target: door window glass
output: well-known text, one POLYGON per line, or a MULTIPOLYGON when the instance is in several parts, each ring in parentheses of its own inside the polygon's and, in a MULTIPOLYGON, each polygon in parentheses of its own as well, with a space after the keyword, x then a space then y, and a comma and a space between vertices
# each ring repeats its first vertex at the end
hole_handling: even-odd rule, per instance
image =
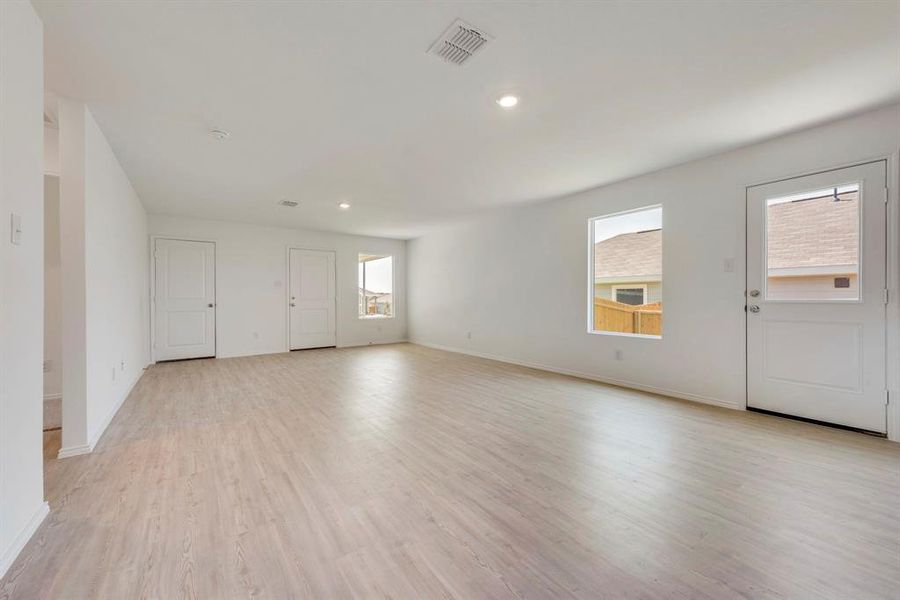
POLYGON ((808 301, 859 300, 859 253, 860 241, 859 184, 853 184, 784 197, 770 198, 766 202, 766 300, 808 301))

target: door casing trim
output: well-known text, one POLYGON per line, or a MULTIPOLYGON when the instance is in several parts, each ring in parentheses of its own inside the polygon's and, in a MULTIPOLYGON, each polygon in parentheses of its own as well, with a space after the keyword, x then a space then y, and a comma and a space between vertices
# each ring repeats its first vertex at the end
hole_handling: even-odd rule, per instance
POLYGON ((339 275, 340 271, 338 258, 339 254, 336 248, 330 247, 301 246, 290 244, 286 246, 285 255, 285 291, 284 298, 285 322, 286 326, 285 331, 285 338, 284 342, 285 352, 291 352, 290 333, 291 333, 290 306, 290 293, 291 289, 290 268, 290 254, 291 250, 304 250, 320 252, 330 252, 334 254, 335 299, 335 347, 340 349, 341 345, 339 335, 339 314, 338 309, 340 305, 340 296, 339 275))
POLYGON ((156 266, 155 253, 157 240, 162 239, 180 241, 212 243, 214 256, 214 292, 216 299, 214 309, 215 322, 214 333, 215 337, 214 344, 214 358, 218 358, 219 321, 218 314, 218 306, 219 300, 218 291, 219 275, 218 240, 214 238, 204 238, 174 235, 153 234, 149 236, 150 283, 149 287, 150 301, 149 309, 150 319, 150 364, 157 364, 156 351, 156 317, 155 313, 156 307, 155 299, 156 273, 156 266))

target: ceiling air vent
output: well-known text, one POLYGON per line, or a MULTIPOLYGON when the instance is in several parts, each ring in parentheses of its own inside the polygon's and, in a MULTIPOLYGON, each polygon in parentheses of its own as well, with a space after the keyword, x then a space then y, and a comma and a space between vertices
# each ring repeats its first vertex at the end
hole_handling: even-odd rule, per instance
POLYGON ((482 31, 458 19, 452 23, 448 29, 429 48, 428 53, 436 56, 447 62, 457 65, 462 65, 476 53, 492 38, 482 31))
POLYGON ((283 199, 278 202, 279 205, 289 207, 295 207, 299 205, 298 201, 283 199))

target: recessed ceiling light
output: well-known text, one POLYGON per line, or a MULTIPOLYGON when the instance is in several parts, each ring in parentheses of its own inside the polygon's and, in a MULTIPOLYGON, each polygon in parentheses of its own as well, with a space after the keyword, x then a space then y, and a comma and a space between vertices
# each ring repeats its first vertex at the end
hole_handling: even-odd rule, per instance
POLYGON ((209 133, 214 137, 220 140, 227 140, 230 136, 230 132, 225 130, 217 129, 211 129, 209 133))
POLYGON ((505 109, 510 109, 514 107, 519 103, 519 99, 516 95, 507 94, 498 98, 496 102, 499 106, 505 109))
POLYGON ((346 210, 350 208, 350 204, 346 202, 340 202, 338 205, 339 208, 343 210, 346 210))

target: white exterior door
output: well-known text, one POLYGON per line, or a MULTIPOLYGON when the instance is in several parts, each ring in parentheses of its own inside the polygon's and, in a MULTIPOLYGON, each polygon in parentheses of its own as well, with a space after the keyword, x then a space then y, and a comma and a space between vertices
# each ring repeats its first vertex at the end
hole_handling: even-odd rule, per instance
POLYGON ((875 162, 748 188, 747 296, 748 407, 883 433, 886 429, 886 199, 886 161, 875 162))
POLYGON ((155 321, 154 356, 157 361, 207 357, 215 357, 215 243, 169 239, 156 239, 154 248, 155 268, 155 321))
POLYGON ((289 298, 290 350, 336 346, 335 313, 336 309, 335 294, 335 252, 292 249, 289 252, 290 293, 289 298))

